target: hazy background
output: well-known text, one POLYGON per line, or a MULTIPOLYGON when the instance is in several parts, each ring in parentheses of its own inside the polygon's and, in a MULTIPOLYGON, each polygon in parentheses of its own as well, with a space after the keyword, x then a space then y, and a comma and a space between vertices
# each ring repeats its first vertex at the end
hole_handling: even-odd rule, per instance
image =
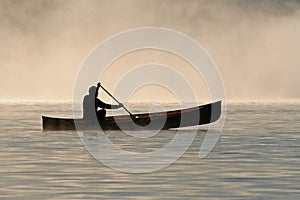
POLYGON ((112 35, 133 28, 152 26, 171 28, 182 32, 194 38, 205 47, 219 68, 224 81, 228 100, 232 101, 253 100, 295 100, 300 99, 299 79, 300 69, 300 1, 292 0, 273 1, 269 0, 254 0, 248 1, 224 0, 196 0, 183 1, 179 0, 70 0, 29 0, 25 1, 15 0, 0 0, 0 100, 72 100, 73 85, 80 66, 89 53, 96 45, 112 35))

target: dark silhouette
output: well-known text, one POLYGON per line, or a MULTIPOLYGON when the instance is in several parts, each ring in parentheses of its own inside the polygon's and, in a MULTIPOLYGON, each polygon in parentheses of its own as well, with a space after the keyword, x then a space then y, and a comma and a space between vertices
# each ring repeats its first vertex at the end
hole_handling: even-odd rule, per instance
POLYGON ((97 87, 93 86, 89 88, 89 94, 84 97, 83 106, 83 118, 89 120, 90 120, 94 119, 95 115, 94 113, 96 113, 97 119, 100 121, 104 120, 106 115, 106 110, 104 109, 117 109, 124 106, 120 103, 119 105, 112 105, 104 103, 104 102, 97 98, 98 96, 98 91, 101 85, 98 82, 97 87))

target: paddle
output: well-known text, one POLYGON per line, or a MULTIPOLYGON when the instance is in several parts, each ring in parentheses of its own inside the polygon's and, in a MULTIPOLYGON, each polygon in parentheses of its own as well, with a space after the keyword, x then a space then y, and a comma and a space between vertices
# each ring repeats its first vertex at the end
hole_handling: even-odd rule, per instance
POLYGON ((135 118, 131 112, 122 104, 113 96, 112 95, 109 91, 107 91, 99 82, 97 85, 98 89, 100 87, 112 98, 119 104, 123 106, 121 107, 123 107, 125 111, 127 111, 132 118, 135 119, 135 118))

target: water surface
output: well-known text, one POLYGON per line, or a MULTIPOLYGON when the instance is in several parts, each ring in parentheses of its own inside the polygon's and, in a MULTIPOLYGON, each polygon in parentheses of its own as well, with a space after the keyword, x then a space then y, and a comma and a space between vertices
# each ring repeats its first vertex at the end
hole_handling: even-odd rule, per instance
MULTIPOLYGON (((0 178, 0 199, 144 199, 284 199, 300 199, 300 104, 228 104, 227 109, 227 117, 221 138, 211 153, 204 159, 198 159, 199 148, 205 135, 205 131, 199 131, 192 145, 186 153, 173 164, 156 172, 140 174, 131 174, 116 171, 102 164, 92 157, 81 143, 77 134, 73 132, 41 132, 41 115, 46 114, 52 116, 72 116, 71 104, 65 103, 37 103, 23 104, 1 103, 0 108, 0 178)), ((122 132, 114 131, 109 136, 118 146, 130 151, 150 151, 161 146, 174 137, 174 131, 166 131, 154 140, 148 140, 143 143, 139 140, 131 141, 122 132)))

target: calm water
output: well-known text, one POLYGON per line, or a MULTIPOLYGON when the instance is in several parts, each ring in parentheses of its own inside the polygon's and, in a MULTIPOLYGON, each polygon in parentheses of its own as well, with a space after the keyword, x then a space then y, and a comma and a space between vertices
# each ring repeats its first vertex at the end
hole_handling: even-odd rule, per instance
MULTIPOLYGON (((220 141, 206 159, 198 159, 198 151, 206 132, 200 131, 189 150, 178 160, 170 166, 155 172, 142 174, 132 174, 119 172, 105 166, 96 160, 89 154, 81 143, 77 134, 72 132, 52 132, 42 133, 41 128, 41 114, 56 116, 71 116, 71 105, 62 103, 14 104, 1 104, 0 105, 0 178, 0 199, 296 199, 300 199, 300 104, 231 104, 227 106, 227 114, 225 126, 220 141)), ((121 132, 113 132, 111 138, 115 138, 118 143, 125 148, 139 151, 143 145, 128 141, 121 132)), ((167 131, 160 138, 146 144, 144 148, 163 145, 166 139, 174 137, 174 132, 167 131)))

